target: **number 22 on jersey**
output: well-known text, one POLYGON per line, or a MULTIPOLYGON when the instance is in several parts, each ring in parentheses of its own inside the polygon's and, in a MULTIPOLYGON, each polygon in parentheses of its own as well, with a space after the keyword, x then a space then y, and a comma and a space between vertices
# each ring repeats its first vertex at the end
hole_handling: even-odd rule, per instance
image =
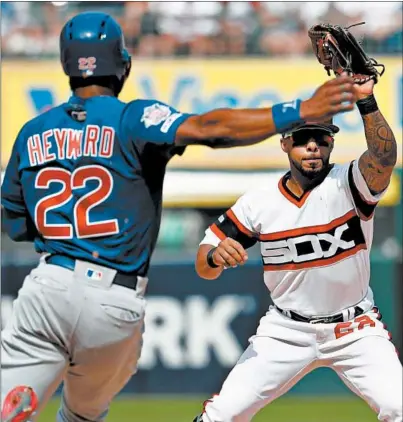
POLYGON ((90 165, 77 168, 73 172, 60 168, 45 168, 38 173, 35 182, 35 189, 48 189, 52 183, 58 184, 61 188, 55 193, 49 194, 37 202, 35 209, 35 223, 39 231, 44 238, 53 239, 68 239, 73 237, 74 232, 77 238, 86 238, 104 236, 119 233, 119 228, 117 219, 105 220, 94 222, 90 222, 90 210, 102 203, 110 196, 113 186, 113 178, 110 172, 106 168, 96 165, 90 165), (94 180, 98 181, 98 186, 78 199, 75 204, 73 214, 74 230, 72 224, 52 224, 47 222, 49 213, 53 210, 55 211, 67 203, 72 199, 74 189, 85 188, 87 181, 94 180))

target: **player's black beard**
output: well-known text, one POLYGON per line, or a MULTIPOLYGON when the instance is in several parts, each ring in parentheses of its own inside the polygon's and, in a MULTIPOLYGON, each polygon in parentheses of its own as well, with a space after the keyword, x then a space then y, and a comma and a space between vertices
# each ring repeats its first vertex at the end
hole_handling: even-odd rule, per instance
POLYGON ((312 168, 308 170, 301 165, 300 163, 293 161, 294 166, 302 176, 309 180, 314 181, 315 179, 319 179, 324 175, 328 173, 329 163, 329 159, 325 160, 327 161, 322 160, 323 165, 319 168, 312 168))

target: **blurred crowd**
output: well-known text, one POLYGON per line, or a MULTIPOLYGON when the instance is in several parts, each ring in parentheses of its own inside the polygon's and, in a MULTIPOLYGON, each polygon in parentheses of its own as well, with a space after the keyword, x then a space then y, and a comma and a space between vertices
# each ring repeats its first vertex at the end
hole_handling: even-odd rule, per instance
POLYGON ((300 55, 311 53, 311 45, 306 32, 312 24, 326 22, 346 26, 365 21, 365 25, 355 27, 352 31, 363 40, 363 45, 369 53, 388 54, 402 54, 402 2, 262 2, 258 1, 242 2, 208 1, 156 2, 91 1, 87 2, 1 2, 2 57, 55 57, 58 53, 58 39, 61 27, 68 18, 81 11, 105 11, 115 17, 123 27, 128 48, 133 55, 144 57, 194 56, 198 57, 217 56, 263 55, 267 56, 300 55))

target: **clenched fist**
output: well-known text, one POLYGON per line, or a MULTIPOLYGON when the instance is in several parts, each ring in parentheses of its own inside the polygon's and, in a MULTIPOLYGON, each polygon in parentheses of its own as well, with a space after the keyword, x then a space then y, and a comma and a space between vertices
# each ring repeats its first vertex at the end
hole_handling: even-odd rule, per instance
POLYGON ((242 245, 238 242, 231 238, 227 237, 226 239, 222 241, 214 251, 212 255, 213 262, 218 266, 222 266, 227 268, 232 267, 237 267, 238 265, 242 265, 248 260, 248 256, 245 250, 242 245))

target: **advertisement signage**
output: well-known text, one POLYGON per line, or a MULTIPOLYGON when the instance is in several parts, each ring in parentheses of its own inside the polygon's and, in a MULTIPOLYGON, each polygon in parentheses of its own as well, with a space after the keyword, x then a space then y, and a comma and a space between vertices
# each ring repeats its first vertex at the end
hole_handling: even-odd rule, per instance
MULTIPOLYGON (((120 97, 126 102, 136 98, 149 98, 163 101, 184 112, 201 113, 219 107, 264 107, 298 98, 307 99, 318 85, 329 78, 314 57, 305 59, 289 59, 195 60, 135 60, 130 77, 120 97)), ((68 99, 70 92, 68 81, 57 61, 3 61, 2 66, 2 167, 7 163, 15 137, 23 124, 31 118, 68 99)), ((283 168, 287 165, 286 157, 279 147, 279 135, 261 144, 245 148, 213 150, 202 146, 189 148, 182 157, 175 157, 169 165, 173 168, 214 168, 218 169, 283 168)), ((380 108, 390 123, 400 145, 402 129, 402 64, 400 59, 378 57, 378 61, 385 64, 386 70, 375 90, 380 108)), ((358 157, 366 148, 362 121, 358 111, 337 116, 334 121, 342 129, 337 135, 333 158, 335 162, 346 162, 358 157)), ((401 165, 401 146, 399 150, 399 164, 401 165)))

